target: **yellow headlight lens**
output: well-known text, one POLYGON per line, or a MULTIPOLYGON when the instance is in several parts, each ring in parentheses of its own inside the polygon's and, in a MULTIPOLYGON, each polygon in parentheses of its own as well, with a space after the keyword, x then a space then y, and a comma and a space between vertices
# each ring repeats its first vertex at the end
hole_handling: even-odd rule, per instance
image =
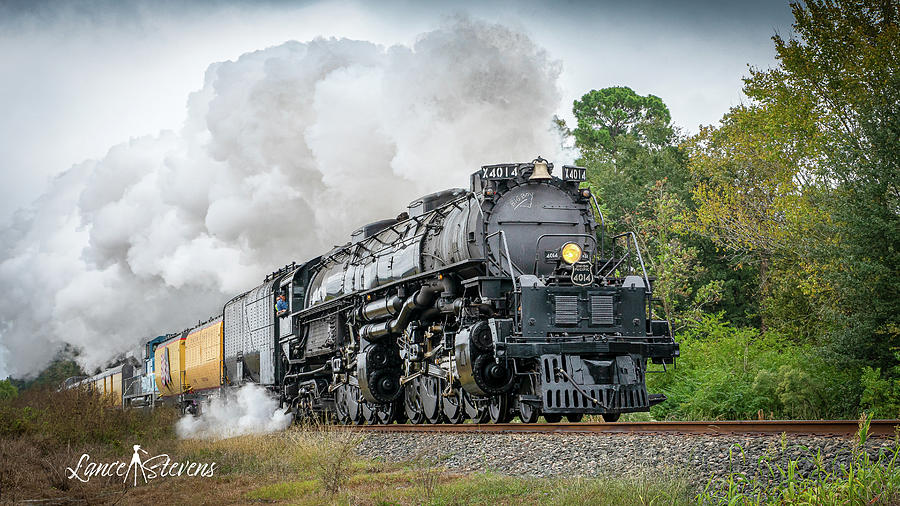
POLYGON ((569 264, 574 264, 580 260, 582 255, 582 251, 581 247, 574 243, 568 243, 563 246, 561 254, 564 261, 569 264))

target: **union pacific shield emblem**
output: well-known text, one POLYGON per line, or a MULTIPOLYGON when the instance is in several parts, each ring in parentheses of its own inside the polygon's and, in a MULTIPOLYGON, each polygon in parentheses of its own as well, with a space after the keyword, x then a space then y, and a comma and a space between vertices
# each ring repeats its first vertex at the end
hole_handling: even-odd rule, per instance
POLYGON ((585 286, 590 285, 593 281, 593 276, 590 262, 576 262, 572 267, 571 279, 574 285, 585 286))

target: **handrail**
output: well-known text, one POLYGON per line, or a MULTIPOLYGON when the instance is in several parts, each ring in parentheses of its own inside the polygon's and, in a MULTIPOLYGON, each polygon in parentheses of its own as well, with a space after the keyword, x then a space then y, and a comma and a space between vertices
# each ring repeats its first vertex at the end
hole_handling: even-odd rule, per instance
MULTIPOLYGON (((648 294, 652 294, 652 290, 640 249, 636 236, 633 232, 625 232, 610 238, 614 246, 616 240, 622 237, 630 236, 634 244, 635 251, 639 261, 645 284, 648 294)), ((625 257, 623 257, 613 268, 617 267, 625 257)))
POLYGON ((517 283, 515 279, 515 273, 511 259, 508 247, 508 243, 506 239, 505 232, 501 229, 499 236, 503 242, 505 253, 507 258, 508 264, 510 270, 511 278, 513 284, 514 292, 518 291, 517 283))
POLYGON ((499 235, 499 236, 502 241, 504 248, 507 261, 508 261, 509 273, 513 284, 514 292, 518 291, 517 284, 515 278, 515 270, 512 263, 508 248, 508 244, 506 239, 504 230, 500 229, 495 232, 489 234, 485 237, 485 241, 486 241, 495 235, 499 235))
MULTIPOLYGON (((487 244, 487 240, 495 235, 499 235, 503 245, 509 269, 510 278, 513 285, 513 295, 515 304, 515 308, 519 306, 518 295, 519 290, 516 279, 515 268, 510 255, 504 229, 498 229, 497 231, 487 235, 485 238, 485 244, 487 244)), ((518 315, 518 311, 513 311, 513 319, 514 327, 518 327, 519 322, 518 315)), ((524 273, 520 268, 520 271, 524 273)))
POLYGON ((601 237, 599 256, 602 257, 605 246, 604 242, 606 230, 605 225, 605 219, 600 209, 595 195, 591 191, 591 197, 595 208, 597 212, 600 217, 601 237))

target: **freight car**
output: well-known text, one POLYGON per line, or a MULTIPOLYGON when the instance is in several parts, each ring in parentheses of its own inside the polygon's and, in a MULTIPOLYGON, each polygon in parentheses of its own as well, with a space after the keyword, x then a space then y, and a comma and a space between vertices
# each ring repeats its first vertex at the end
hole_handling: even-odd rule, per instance
POLYGON ((75 377, 67 379, 64 386, 67 388, 83 388, 95 392, 101 396, 103 400, 113 406, 119 407, 123 407, 123 392, 125 392, 129 381, 134 376, 133 365, 125 363, 105 370, 91 377, 75 377))
POLYGON ((396 219, 379 220, 355 231, 347 244, 300 264, 291 264, 267 276, 262 284, 226 302, 221 313, 191 329, 152 340, 144 345, 144 363, 132 381, 132 400, 175 402, 186 412, 196 412, 203 400, 249 381, 267 387, 298 417, 327 417, 341 423, 433 423, 473 421, 506 422, 516 415, 524 422, 535 422, 542 414, 548 421, 579 420, 586 412, 614 422, 621 413, 646 411, 665 396, 647 393, 645 376, 651 364, 674 365, 680 351, 665 320, 653 318, 652 278, 647 275, 634 233, 607 236, 597 201, 587 188, 581 188, 586 169, 565 165, 555 177, 553 164, 539 157, 534 162, 487 165, 471 176, 469 189, 451 189, 414 200, 396 219), (276 310, 276 296, 286 297, 287 310, 276 310))

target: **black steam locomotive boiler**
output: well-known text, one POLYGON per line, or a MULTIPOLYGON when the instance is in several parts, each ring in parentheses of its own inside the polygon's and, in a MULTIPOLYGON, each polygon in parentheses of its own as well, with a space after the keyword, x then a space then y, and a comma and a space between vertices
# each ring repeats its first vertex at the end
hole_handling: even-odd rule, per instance
MULTIPOLYGON (((564 165, 555 176, 553 164, 539 158, 530 163, 490 164, 471 176, 470 189, 451 189, 416 199, 397 219, 381 220, 356 230, 348 243, 299 266, 293 265, 272 274, 247 302, 270 308, 277 294, 285 295, 290 309, 268 316, 275 340, 242 350, 225 350, 226 377, 247 378, 269 385, 298 417, 328 414, 341 423, 416 423, 507 422, 516 416, 529 424, 543 415, 547 421, 578 420, 585 414, 598 414, 613 422, 621 413, 646 411, 665 396, 647 393, 645 376, 651 363, 665 369, 680 353, 666 321, 654 319, 651 284, 633 233, 607 237, 595 198, 581 186, 586 169, 564 165)), ((226 306, 225 325, 254 325, 231 317, 226 306)))

